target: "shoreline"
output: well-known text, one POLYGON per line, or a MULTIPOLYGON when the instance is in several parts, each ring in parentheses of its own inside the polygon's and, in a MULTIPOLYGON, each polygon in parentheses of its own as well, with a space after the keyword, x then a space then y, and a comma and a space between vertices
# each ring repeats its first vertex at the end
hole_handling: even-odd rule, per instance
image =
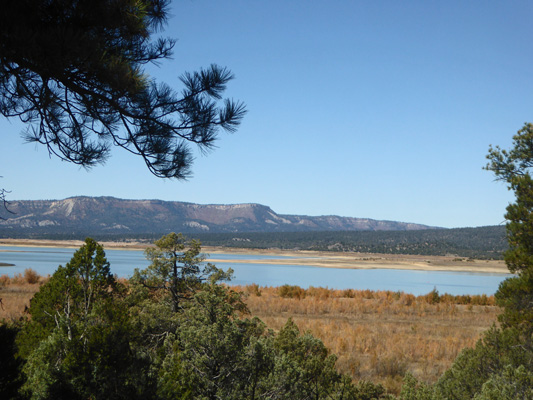
MULTIPOLYGON (((454 272, 467 272, 499 274, 510 274, 503 260, 472 260, 464 257, 446 256, 428 256, 361 253, 325 252, 301 250, 257 249, 227 248, 206 246, 201 249, 207 255, 206 260, 215 264, 219 262, 230 263, 246 263, 309 266, 323 268, 374 269, 385 269, 454 272), (229 255, 234 254, 255 256, 260 255, 266 255, 274 257, 267 259, 221 259, 216 257, 217 254, 229 255)), ((63 240, 7 239, 0 239, 0 246, 26 247, 65 248, 79 248, 85 241, 63 240)), ((106 249, 143 251, 151 245, 138 242, 99 242, 106 249)))

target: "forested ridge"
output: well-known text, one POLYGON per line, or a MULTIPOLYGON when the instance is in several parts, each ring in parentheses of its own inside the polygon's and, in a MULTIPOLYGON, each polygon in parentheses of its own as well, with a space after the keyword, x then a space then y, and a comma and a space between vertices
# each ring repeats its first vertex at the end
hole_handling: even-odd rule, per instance
MULTIPOLYGON (((217 246, 233 248, 267 249, 271 248, 325 251, 338 251, 389 254, 430 255, 455 255, 459 257, 469 257, 479 259, 501 259, 508 246, 504 226, 488 226, 473 228, 436 229, 409 231, 339 231, 317 232, 262 232, 240 233, 206 233, 193 235, 205 246, 217 246)), ((135 240, 148 243, 156 239, 162 235, 122 235, 111 234, 107 235, 92 235, 97 239, 103 241, 124 241, 135 240)), ((52 235, 25 235, 17 237, 30 239, 83 240, 84 236, 64 233, 52 235)))
POLYGON ((202 234, 196 235, 204 245, 244 248, 258 248, 262 249, 271 248, 328 251, 338 251, 392 254, 433 255, 453 255, 483 259, 500 259, 507 246, 504 226, 488 226, 488 227, 445 229, 436 229, 409 231, 356 231, 269 233, 217 234, 202 234))

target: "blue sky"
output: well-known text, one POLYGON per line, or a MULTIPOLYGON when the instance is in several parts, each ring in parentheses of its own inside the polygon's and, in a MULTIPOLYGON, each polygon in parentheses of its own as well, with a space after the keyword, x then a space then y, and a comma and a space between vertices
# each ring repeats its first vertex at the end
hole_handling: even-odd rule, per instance
POLYGON ((227 67, 236 75, 225 94, 246 103, 248 112, 237 134, 221 133, 217 149, 204 156, 198 152, 189 181, 165 181, 150 175, 141 159, 116 148, 108 162, 88 171, 49 157, 46 148, 24 143, 19 134, 23 127, 18 121, 0 119, 3 146, 0 168, 0 186, 10 190, 9 199, 59 199, 80 195, 183 201, 206 204, 261 203, 282 214, 336 215, 420 223, 435 226, 458 227, 502 224, 506 206, 514 197, 483 168, 489 144, 509 147, 514 133, 527 121, 533 121, 533 81, 531 77, 533 25, 533 3, 529 1, 224 1, 191 0, 175 2, 164 35, 178 39, 172 59, 148 70, 152 76, 179 88, 178 75, 215 63, 227 67))

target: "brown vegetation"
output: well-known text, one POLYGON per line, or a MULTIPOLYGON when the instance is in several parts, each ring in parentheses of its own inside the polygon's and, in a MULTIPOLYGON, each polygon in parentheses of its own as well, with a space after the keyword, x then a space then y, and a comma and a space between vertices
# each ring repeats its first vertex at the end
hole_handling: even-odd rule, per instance
POLYGON ((23 274, 19 273, 11 277, 4 275, 0 276, 0 321, 4 320, 18 320, 25 312, 34 293, 38 291, 40 285, 47 281, 49 277, 42 277, 37 272, 32 269, 26 269, 23 274))
POLYGON ((303 332, 307 330, 324 341, 329 350, 338 356, 337 365, 340 371, 348 373, 356 380, 364 379, 383 383, 391 392, 398 393, 402 378, 407 370, 423 381, 433 382, 448 368, 462 349, 475 344, 481 333, 495 323, 500 310, 494 304, 494 296, 461 296, 439 295, 435 290, 424 296, 417 296, 400 292, 361 290, 332 290, 321 288, 304 289, 288 285, 277 288, 250 285, 239 289, 248 294, 247 303, 252 314, 260 318, 272 329, 279 330, 290 316, 303 332))
MULTIPOLYGON (((421 297, 401 292, 360 290, 334 290, 322 288, 303 289, 299 287, 286 285, 277 288, 250 285, 234 288, 247 294, 246 301, 252 315, 259 317, 270 328, 278 330, 285 324, 288 318, 292 318, 302 331, 309 331, 324 342, 331 352, 338 356, 337 367, 342 372, 348 373, 356 380, 364 379, 383 383, 391 392, 398 393, 402 378, 408 370, 423 381, 433 382, 448 368, 462 349, 475 344, 481 333, 495 323, 500 310, 494 303, 494 296, 461 296, 439 295, 435 290, 421 297)), ((48 278, 40 276, 30 269, 11 278, 5 275, 0 276, 0 319, 16 320, 22 317, 33 295, 48 278)))

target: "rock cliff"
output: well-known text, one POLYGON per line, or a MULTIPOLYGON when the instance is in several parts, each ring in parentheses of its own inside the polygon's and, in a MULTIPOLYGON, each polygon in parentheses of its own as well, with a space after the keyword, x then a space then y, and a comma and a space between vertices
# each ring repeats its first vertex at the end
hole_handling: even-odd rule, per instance
POLYGON ((173 231, 186 233, 205 232, 280 232, 303 231, 332 231, 417 230, 431 228, 424 225, 392 221, 381 221, 363 218, 332 216, 279 215, 267 206, 257 204, 205 205, 181 202, 154 200, 128 200, 109 197, 83 197, 68 198, 63 200, 24 200, 11 202, 9 208, 13 214, 2 211, 0 223, 0 234, 5 237, 11 233, 24 234, 94 234, 160 234, 173 231))

